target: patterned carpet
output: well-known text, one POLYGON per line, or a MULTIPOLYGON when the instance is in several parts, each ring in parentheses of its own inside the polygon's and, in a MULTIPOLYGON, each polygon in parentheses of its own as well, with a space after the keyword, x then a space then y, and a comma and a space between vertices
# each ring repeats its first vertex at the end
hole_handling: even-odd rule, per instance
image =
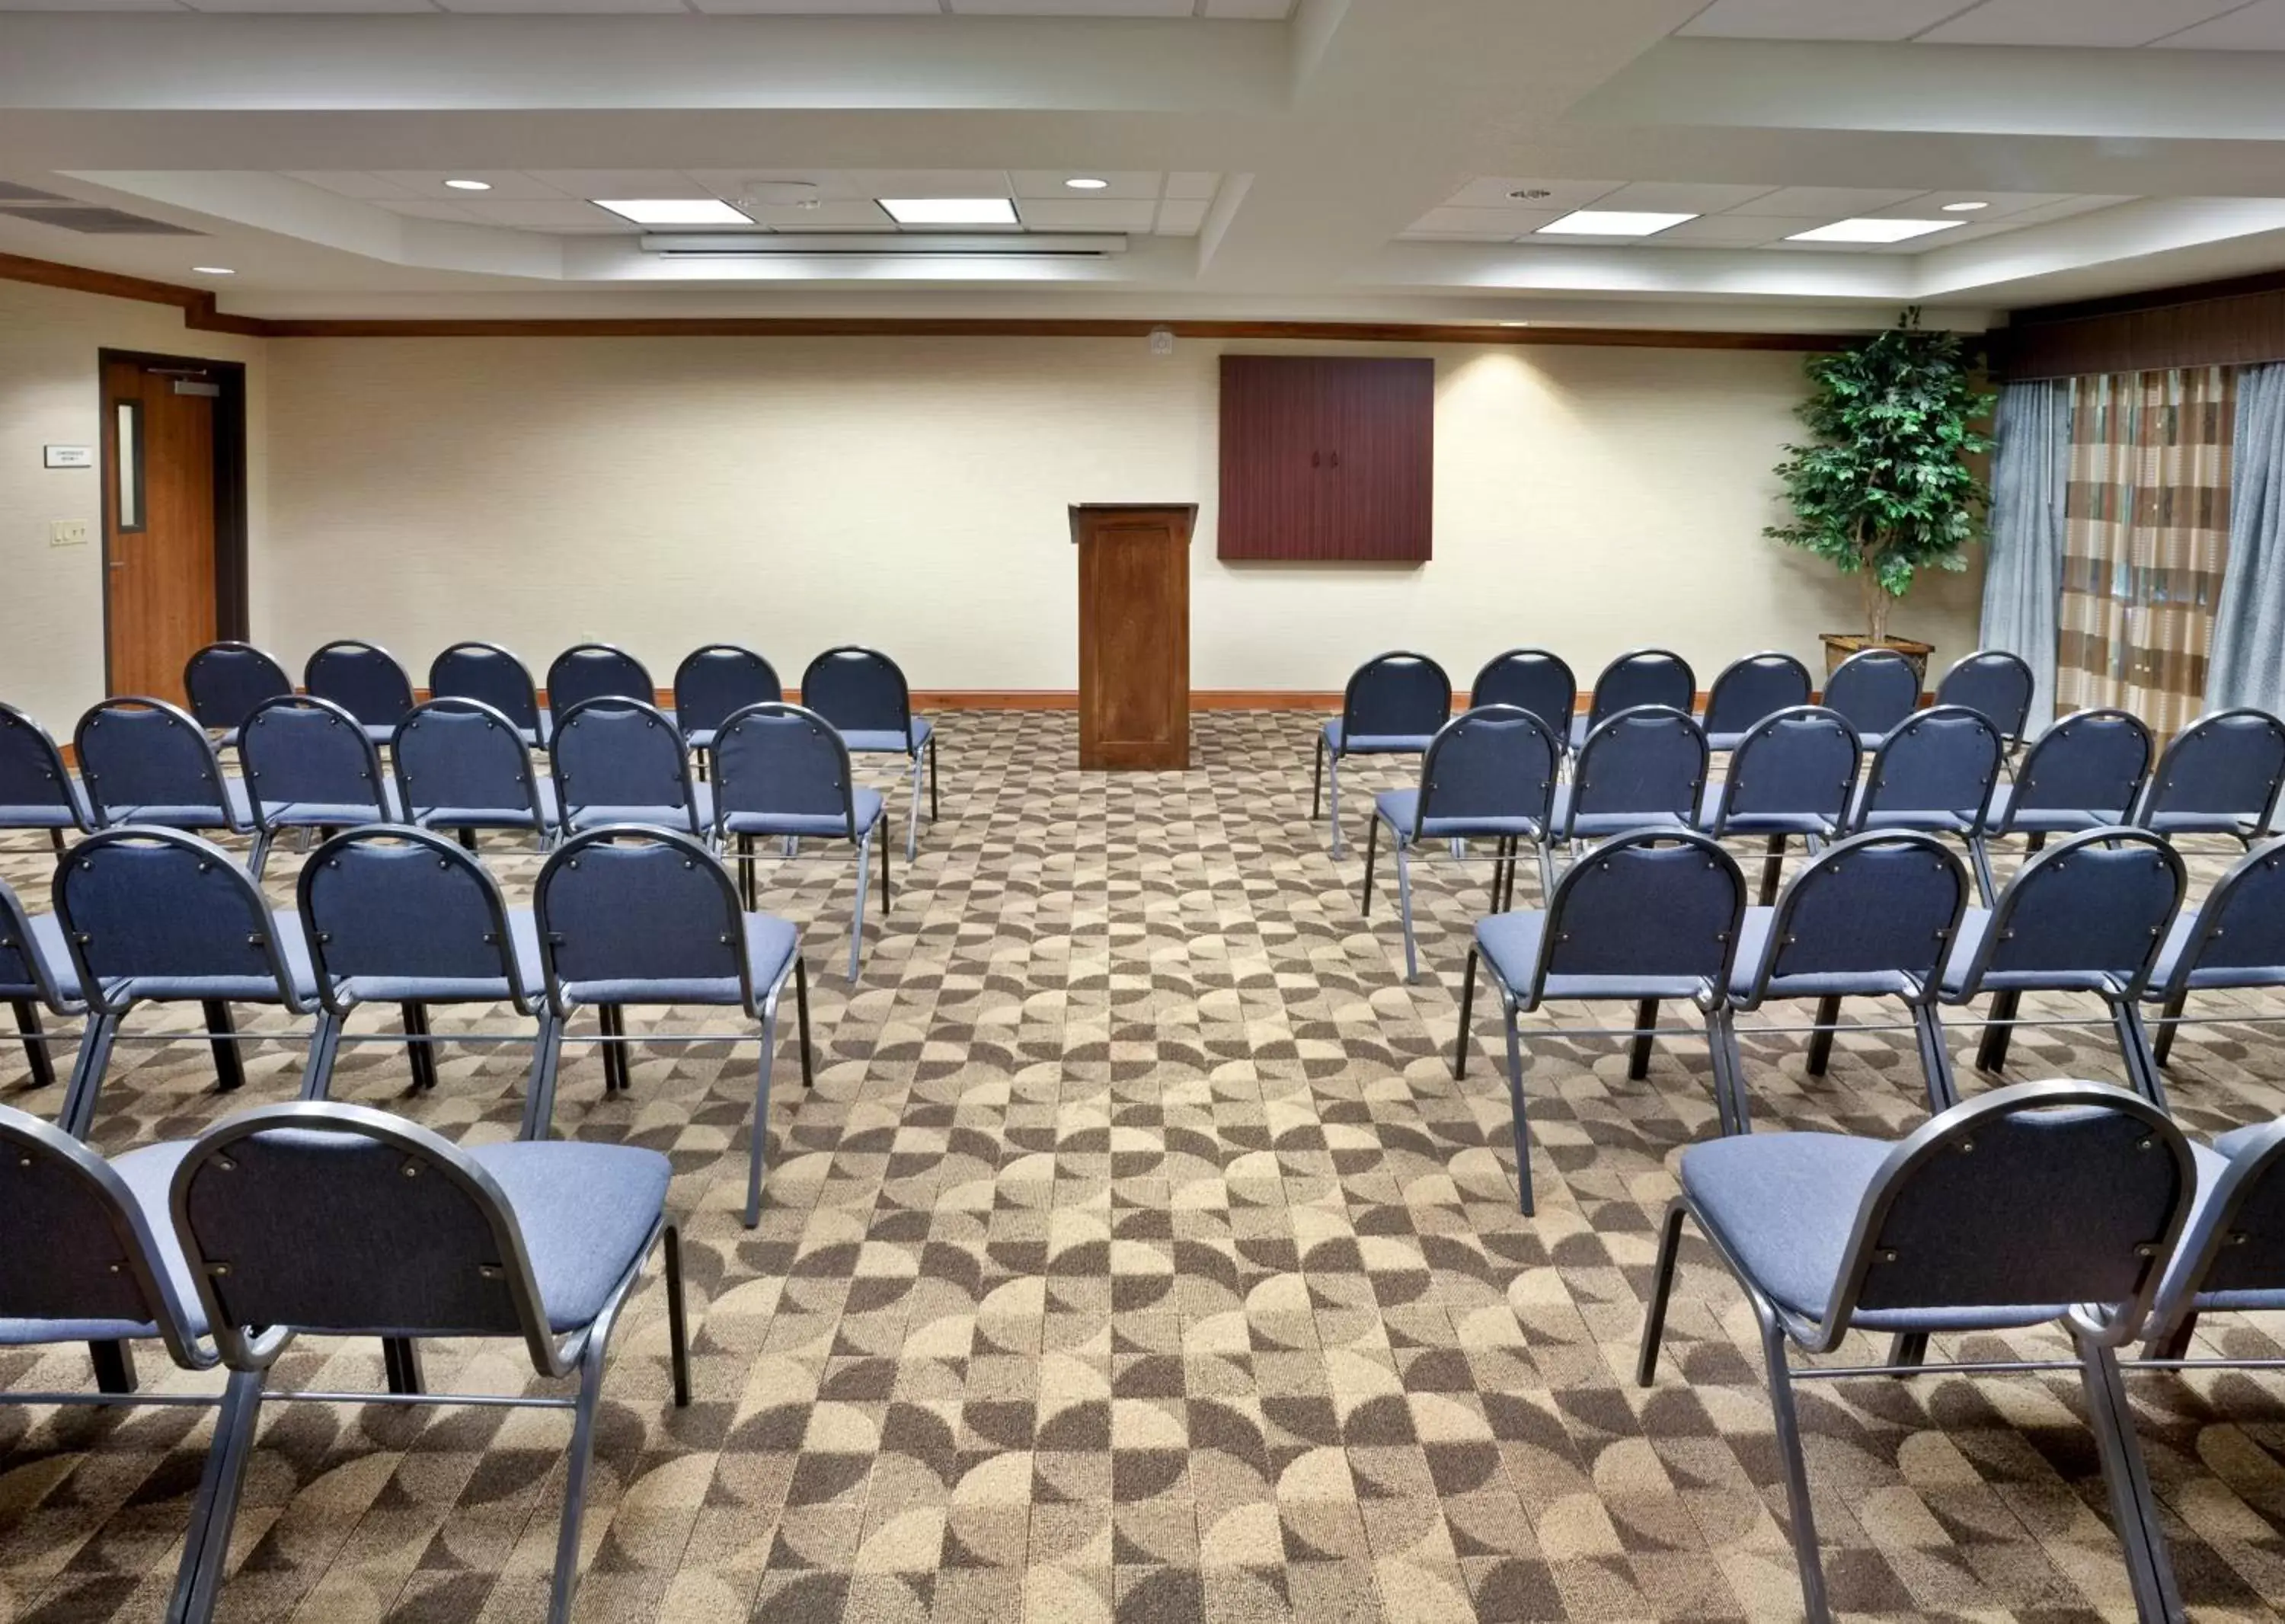
MULTIPOLYGON (((1635 1084, 1614 1040, 1528 1036, 1539 1215, 1519 1216, 1490 1000, 1464 1084, 1448 1070, 1465 941, 1488 871, 1433 851, 1415 867, 1424 977, 1408 987, 1392 894, 1359 916, 1360 849, 1338 864, 1308 815, 1310 718, 1289 713, 1202 716, 1190 775, 1080 775, 1071 717, 972 713, 943 718, 944 805, 850 990, 842 975, 852 887, 845 848, 818 846, 765 871, 764 906, 801 922, 813 978, 820 1070, 804 1094, 787 1032, 768 1126, 773 1163, 760 1229, 740 1228, 752 1047, 639 1050, 630 1095, 606 1102, 595 1050, 567 1047, 558 1129, 667 1151, 690 1271, 695 1404, 671 1408, 662 1295, 647 1285, 617 1334, 597 1447, 581 1618, 965 1624, 1758 1619, 1799 1614, 1776 1454, 1750 1314, 1693 1236, 1656 1387, 1630 1380, 1654 1234, 1679 1148, 1714 1131, 1704 1045, 1676 1037, 1635 1084)), ((2073 1376, 1816 1383, 1801 1397, 1834 1606, 1849 1615, 2055 1620, 2133 1615, 2073 1376)), ((276 1406, 266 1414, 221 1604, 225 1619, 538 1618, 562 1486, 561 1414, 276 1406)), ((0 1418, 0 1613, 19 1619, 156 1618, 163 1610, 208 1431, 201 1412, 5 1412, 0 1418)), ((2275 1616, 2285 1596, 2285 1377, 2130 1376, 2186 1598, 2199 1619, 2275 1616)), ((1924 1114, 1908 1034, 1851 1033, 1817 1080, 1783 1010, 1742 1022, 1759 1124, 1899 1134, 1924 1114)), ((436 1093, 409 1102, 401 1049, 347 1050, 336 1089, 471 1141, 514 1134, 526 1060, 517 1049, 447 1048, 436 1093)), ((95 1131, 106 1150, 190 1134, 224 1112, 202 1041, 122 1046, 95 1131)), ((2285 1048, 2245 1021, 2186 1028, 2172 1074, 2183 1119, 2202 1134, 2285 1111, 2285 1048)), ((2022 1034, 2009 1075, 2121 1078, 2105 1027, 2022 1034)), ((424 1350, 434 1388, 541 1391, 514 1345, 438 1343, 424 1350)), ((278 1386, 379 1385, 373 1345, 306 1343, 286 1359, 278 1386)), ((290 1040, 250 1048, 246 1102, 291 1096, 302 1056, 290 1040)), ((82 1385, 83 1353, 0 1355, 6 1385, 82 1385)), ((16 836, 0 871, 43 907, 49 859, 16 836)), ((0 1097, 52 1114, 59 1091, 33 1094, 11 1045, 0 1049, 0 1097)), ((1979 1335, 1940 1353, 2056 1353, 2060 1337, 1979 1335)), ((2234 1350, 2276 1353, 2263 1328, 2224 1317, 2204 1330, 2234 1350)), ((519 1030, 506 1010, 438 1013, 439 1032, 519 1030)), ((486 851, 517 891, 537 864, 504 841, 486 851)), ((724 1031, 720 1015, 691 1011, 637 1030, 724 1031)), ((2213 999, 2205 1012, 2285 1015, 2285 1000, 2213 999)), ((211 1385, 172 1373, 153 1350, 140 1359, 151 1386, 211 1385)), ((1968 1090, 1975 1027, 1959 1021, 1951 1046, 1968 1090)), ((191 1032, 172 1011, 141 1014, 130 1031, 191 1032)), ((1351 783, 1396 785, 1411 769, 1382 763, 1351 783)), ((283 852, 271 876, 283 900, 297 860, 283 852)))

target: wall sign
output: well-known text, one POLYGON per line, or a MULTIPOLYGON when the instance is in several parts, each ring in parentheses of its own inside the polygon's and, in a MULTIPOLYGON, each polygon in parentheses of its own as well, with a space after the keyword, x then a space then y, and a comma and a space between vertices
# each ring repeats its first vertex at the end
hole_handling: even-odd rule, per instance
POLYGON ((92 468, 95 465, 95 448, 82 445, 51 445, 43 446, 43 466, 48 468, 92 468))

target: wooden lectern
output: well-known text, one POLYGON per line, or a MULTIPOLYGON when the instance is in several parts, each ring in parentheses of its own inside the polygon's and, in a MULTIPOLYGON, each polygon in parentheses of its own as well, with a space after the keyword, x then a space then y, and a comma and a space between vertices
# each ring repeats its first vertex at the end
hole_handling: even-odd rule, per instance
POLYGON ((1186 770, 1189 765, 1189 545, 1197 509, 1195 505, 1083 504, 1070 507, 1072 537, 1079 551, 1080 765, 1084 770, 1186 770))

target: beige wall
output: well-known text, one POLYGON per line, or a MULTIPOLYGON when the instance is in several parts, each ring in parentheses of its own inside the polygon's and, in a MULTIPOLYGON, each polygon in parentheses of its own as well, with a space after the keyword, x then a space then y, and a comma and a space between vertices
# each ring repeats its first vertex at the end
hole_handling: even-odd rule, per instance
POLYGON ((267 481, 263 341, 187 331, 174 308, 0 281, 0 700, 27 710, 66 741, 81 711, 104 695, 100 477, 97 470, 45 470, 42 448, 48 443, 96 445, 99 432, 98 351, 108 348, 248 363, 249 545, 255 562, 254 614, 263 624, 267 481), (86 546, 51 548, 49 538, 53 520, 86 521, 90 538, 86 546))

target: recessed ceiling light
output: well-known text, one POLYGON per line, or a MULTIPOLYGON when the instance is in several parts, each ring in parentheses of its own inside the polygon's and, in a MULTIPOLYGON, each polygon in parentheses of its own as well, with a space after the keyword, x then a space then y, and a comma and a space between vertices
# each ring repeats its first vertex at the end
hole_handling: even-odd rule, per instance
POLYGON ((753 224, 751 218, 721 200, 705 198, 656 200, 591 200, 595 205, 636 224, 646 225, 734 225, 753 224))
POLYGON ((1846 219, 1787 237, 1785 240, 1814 242, 1895 243, 1961 225, 1959 221, 1938 222, 1919 219, 1857 217, 1846 219))
POLYGON ((234 269, 212 265, 198 265, 192 268, 195 273, 216 276, 228 276, 235 274, 234 269))
POLYGON ((444 184, 447 188, 469 192, 484 192, 491 189, 491 183, 471 178, 447 178, 444 184))
POLYGON ((1698 214, 1610 210, 1578 209, 1537 230, 1536 234, 1574 234, 1635 237, 1648 237, 1697 217, 1698 214))
POLYGON ((1942 206, 1945 212, 1962 213, 1979 211, 1990 207, 1989 201, 1982 200, 1963 200, 1942 206))
POLYGON ((1067 188, 1084 191, 1099 191, 1106 189, 1110 184, 1106 179, 1091 177, 1076 177, 1068 179, 1064 183, 1067 188))
POLYGON ((884 199, 876 200, 899 224, 945 225, 1017 224, 1014 203, 1007 198, 955 198, 884 199))

